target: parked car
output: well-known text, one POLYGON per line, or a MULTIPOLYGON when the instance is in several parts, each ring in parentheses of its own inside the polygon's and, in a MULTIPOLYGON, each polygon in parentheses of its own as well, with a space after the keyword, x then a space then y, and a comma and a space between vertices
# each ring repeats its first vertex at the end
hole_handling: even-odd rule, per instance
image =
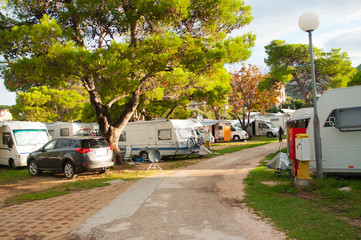
POLYGON ((109 146, 105 139, 98 137, 71 137, 69 138, 60 138, 52 140, 47 143, 41 148, 29 154, 27 161, 27 166, 30 174, 34 176, 41 174, 42 171, 63 171, 66 178, 71 179, 77 173, 87 171, 98 171, 103 174, 106 170, 114 165, 113 156, 113 150, 111 146, 109 146))

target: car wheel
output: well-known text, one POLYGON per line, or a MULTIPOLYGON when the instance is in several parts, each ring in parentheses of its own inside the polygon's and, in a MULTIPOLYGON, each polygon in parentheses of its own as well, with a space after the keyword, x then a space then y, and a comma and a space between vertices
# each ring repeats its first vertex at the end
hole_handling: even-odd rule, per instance
POLYGON ((148 160, 148 154, 145 152, 141 152, 140 155, 140 159, 141 157, 143 162, 144 162, 148 160))
POLYGON ((270 131, 269 133, 268 131, 267 136, 269 138, 273 137, 273 135, 270 131))
POLYGON ((14 160, 12 159, 10 159, 9 162, 9 166, 13 169, 17 169, 17 167, 14 160))
POLYGON ((233 140, 236 141, 240 141, 240 137, 237 135, 233 137, 233 140))
POLYGON ((41 175, 41 170, 40 172, 37 164, 35 161, 36 160, 30 160, 28 164, 28 170, 30 174, 30 175, 35 176, 39 175, 40 173, 41 175))
POLYGON ((99 170, 99 173, 102 174, 109 171, 109 169, 103 169, 99 170))
POLYGON ((71 179, 73 178, 75 174, 75 170, 73 165, 72 163, 68 161, 68 163, 67 161, 64 165, 64 174, 67 179, 71 179))

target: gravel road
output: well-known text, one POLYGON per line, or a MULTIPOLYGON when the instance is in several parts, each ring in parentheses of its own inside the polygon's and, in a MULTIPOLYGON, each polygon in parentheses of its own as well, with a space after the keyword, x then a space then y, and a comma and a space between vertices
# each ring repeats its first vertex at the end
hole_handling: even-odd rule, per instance
POLYGON ((166 239, 205 239, 209 240, 224 239, 230 240, 237 239, 248 239, 252 240, 265 239, 269 240, 286 238, 285 234, 274 229, 272 225, 263 220, 240 202, 244 196, 242 180, 247 176, 249 170, 257 166, 259 161, 269 154, 278 150, 279 143, 272 143, 260 147, 248 149, 230 154, 219 156, 177 172, 173 175, 155 176, 142 179, 129 188, 110 203, 87 220, 78 228, 63 239, 80 239, 155 239, 159 240, 166 239))

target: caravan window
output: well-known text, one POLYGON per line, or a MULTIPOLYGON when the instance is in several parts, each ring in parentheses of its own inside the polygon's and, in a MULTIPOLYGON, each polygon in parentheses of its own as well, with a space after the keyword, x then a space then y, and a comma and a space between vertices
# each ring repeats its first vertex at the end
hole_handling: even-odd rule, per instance
POLYGON ((60 136, 69 136, 69 128, 61 128, 60 131, 60 136))
POLYGON ((193 130, 191 129, 179 129, 178 131, 181 138, 184 139, 188 139, 192 137, 194 137, 193 130))
POLYGON ((347 108, 337 109, 333 110, 326 120, 324 126, 325 127, 330 127, 334 126, 338 129, 343 132, 348 131, 361 131, 361 107, 350 107, 352 108, 347 108))
POLYGON ((158 130, 158 140, 171 140, 171 130, 169 129, 165 129, 161 130, 158 130))
POLYGON ((124 141, 126 141, 126 132, 124 131, 120 134, 119 141, 119 142, 124 141))
POLYGON ((2 142, 3 140, 2 144, 4 145, 8 145, 10 138, 10 133, 4 132, 2 135, 2 142))
POLYGON ((310 120, 309 118, 300 120, 292 121, 288 121, 288 126, 292 128, 307 128, 310 120))

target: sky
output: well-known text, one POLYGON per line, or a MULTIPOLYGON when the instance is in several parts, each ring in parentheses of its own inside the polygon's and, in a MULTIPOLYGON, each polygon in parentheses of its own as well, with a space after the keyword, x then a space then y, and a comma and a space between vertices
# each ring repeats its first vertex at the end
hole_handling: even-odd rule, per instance
POLYGON ((242 29, 234 31, 231 35, 236 36, 248 32, 256 33, 256 39, 255 46, 252 50, 252 56, 245 62, 259 66, 261 69, 268 70, 264 60, 267 56, 264 50, 264 46, 268 45, 272 40, 284 40, 288 44, 298 44, 296 43, 308 44, 308 33, 304 32, 299 28, 298 23, 299 18, 304 12, 311 11, 315 12, 319 17, 320 23, 319 27, 312 32, 312 36, 313 46, 322 49, 327 52, 334 48, 341 48, 342 52, 347 52, 354 68, 361 64, 361 0, 301 0, 245 0, 246 4, 251 5, 252 9, 253 20, 249 25, 242 29))
MULTIPOLYGON (((252 56, 245 62, 251 64, 256 65, 263 70, 268 70, 263 60, 268 57, 266 56, 264 46, 268 45, 272 40, 283 40, 290 44, 297 43, 308 44, 308 34, 302 31, 298 25, 298 19, 304 12, 313 11, 318 14, 320 21, 319 27, 312 33, 313 39, 313 46, 329 52, 332 48, 340 48, 349 55, 353 68, 361 64, 361 0, 257 0, 245 0, 246 4, 251 5, 252 9, 253 20, 247 27, 233 31, 232 36, 237 36, 249 32, 256 34, 256 39, 255 46, 252 50, 252 56)), ((3 80, 0 80, 0 105, 11 105, 15 104, 15 93, 8 92, 3 84, 3 80)))

